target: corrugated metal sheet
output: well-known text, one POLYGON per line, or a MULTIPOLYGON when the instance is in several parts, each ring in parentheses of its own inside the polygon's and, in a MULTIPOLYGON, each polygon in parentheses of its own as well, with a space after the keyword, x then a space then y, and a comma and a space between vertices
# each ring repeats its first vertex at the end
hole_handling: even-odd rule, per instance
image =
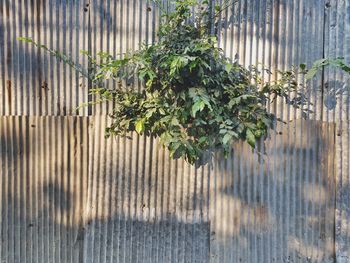
POLYGON ((227 162, 218 156, 209 164, 199 169, 190 166, 181 160, 174 161, 169 159, 167 152, 156 146, 158 142, 149 138, 132 136, 132 140, 120 138, 104 140, 103 133, 107 122, 106 118, 96 117, 93 122, 89 175, 88 228, 86 233, 84 254, 87 262, 265 262, 334 262, 334 199, 335 195, 334 178, 329 175, 332 170, 334 160, 332 154, 334 142, 327 134, 328 125, 317 122, 294 122, 280 128, 280 132, 266 148, 267 155, 261 156, 252 153, 248 146, 240 144, 235 146, 227 162), (314 136, 302 136, 308 130, 313 130, 314 136))
POLYGON ((207 262, 209 258, 210 231, 209 220, 209 210, 208 171, 197 170, 181 161, 171 161, 167 152, 156 146, 158 142, 149 138, 133 136, 133 141, 121 138, 107 140, 103 139, 104 127, 106 127, 106 118, 97 117, 93 122, 93 128, 91 134, 91 148, 96 153, 90 155, 89 192, 88 214, 89 226, 85 240, 84 256, 87 262, 178 262, 183 260, 197 262, 207 262))
MULTIPOLYGON (((32 47, 14 40, 18 36, 30 36, 52 47, 62 50, 85 63, 79 55, 79 49, 87 49, 96 54, 100 49, 115 54, 137 48, 141 42, 155 42, 155 30, 160 22, 157 10, 151 0, 93 0, 89 1, 71 0, 1 0, 0 5, 0 208, 0 231, 1 235, 0 258, 3 262, 246 262, 350 262, 350 178, 349 157, 350 113, 349 78, 337 70, 327 69, 308 85, 311 89, 305 90, 311 98, 309 121, 300 121, 302 113, 288 108, 280 101, 270 106, 270 110, 289 123, 278 126, 277 133, 271 133, 269 141, 259 147, 268 154, 260 155, 241 144, 235 145, 227 161, 217 155, 212 162, 200 168, 192 167, 180 160, 170 160, 167 151, 160 148, 157 140, 133 135, 133 140, 117 138, 107 140, 103 139, 103 130, 108 122, 106 115, 111 105, 100 105, 90 110, 85 109, 79 113, 88 117, 77 117, 74 109, 88 98, 86 83, 67 67, 32 47)), ((221 46, 229 57, 237 57, 246 65, 262 62, 273 71, 304 63, 310 64, 318 58, 343 56, 350 62, 350 3, 346 0, 240 0, 222 15, 218 34, 221 46)))
POLYGON ((88 133, 88 119, 84 117, 57 117, 1 116, 0 121, 0 205, 1 212, 0 223, 1 242, 0 247, 0 262, 80 262, 78 258, 82 259, 83 235, 83 213, 87 192, 88 133))
MULTIPOLYGON (((324 100, 324 120, 328 122, 336 122, 336 128, 335 138, 336 144, 336 181, 337 185, 336 202, 336 227, 335 231, 336 241, 336 250, 337 262, 343 263, 350 262, 350 167, 350 98, 350 82, 349 75, 344 74, 340 71, 332 70, 326 70, 325 75, 324 100)), ((327 10, 325 51, 325 55, 329 57, 344 57, 349 64, 350 58, 350 48, 349 44, 350 36, 350 2, 342 0, 337 1, 330 0, 327 10)))
MULTIPOLYGON (((96 54, 102 50, 118 56, 125 53, 131 49, 138 49, 142 43, 151 43, 155 41, 156 35, 156 28, 159 23, 158 10, 152 0, 142 0, 120 1, 107 0, 103 1, 95 0, 91 0, 91 50, 92 54, 96 54)), ((107 113, 111 109, 112 105, 107 103, 98 105, 93 110, 93 115, 102 115, 107 113)), ((138 83, 135 83, 135 88, 138 88, 138 83)))
MULTIPOLYGON (((66 0, 62 1, 50 0, 23 1, 19 0, 0 0, 0 81, 1 85, 0 94, 1 98, 0 115, 25 115, 29 116, 56 115, 76 115, 75 109, 82 103, 87 101, 87 93, 86 83, 72 70, 62 63, 58 63, 57 59, 46 55, 32 45, 17 41, 16 38, 22 36, 31 37, 39 42, 47 44, 51 48, 60 50, 70 55, 82 64, 87 63, 79 54, 80 49, 88 50, 88 35, 89 7, 86 6, 87 1, 74 0, 76 1, 66 0)), ((85 109, 79 114, 84 114, 85 109)))

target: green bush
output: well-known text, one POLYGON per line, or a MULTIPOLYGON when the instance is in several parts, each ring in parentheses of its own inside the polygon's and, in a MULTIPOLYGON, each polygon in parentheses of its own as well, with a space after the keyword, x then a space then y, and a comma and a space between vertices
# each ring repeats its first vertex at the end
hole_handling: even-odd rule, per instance
POLYGON ((308 100, 300 91, 300 85, 297 81, 298 76, 295 69, 279 73, 281 79, 271 82, 264 82, 260 73, 256 67, 245 68, 238 63, 225 57, 223 51, 217 45, 217 39, 211 32, 219 13, 230 5, 213 7, 205 0, 201 4, 192 0, 179 1, 175 2, 174 12, 163 12, 162 17, 163 22, 159 29, 157 43, 150 45, 142 45, 141 50, 128 52, 122 59, 117 59, 106 53, 99 53, 97 58, 93 58, 87 53, 91 67, 86 71, 58 52, 36 43, 30 39, 22 39, 33 43, 57 56, 91 80, 93 84, 92 92, 100 97, 92 104, 113 100, 115 106, 110 114, 113 123, 106 130, 107 136, 114 135, 124 136, 131 131, 160 138, 163 145, 168 148, 173 157, 183 157, 191 164, 200 159, 204 152, 211 151, 220 148, 227 154, 234 140, 243 140, 254 148, 258 139, 266 138, 269 129, 274 128, 276 119, 267 109, 267 104, 277 97, 282 97, 286 103, 303 110, 308 100), (121 83, 129 82, 135 75, 144 84, 141 91, 121 83), (111 79, 116 80, 119 84, 107 89, 106 82, 111 79), (198 11, 193 13, 193 8, 198 11))

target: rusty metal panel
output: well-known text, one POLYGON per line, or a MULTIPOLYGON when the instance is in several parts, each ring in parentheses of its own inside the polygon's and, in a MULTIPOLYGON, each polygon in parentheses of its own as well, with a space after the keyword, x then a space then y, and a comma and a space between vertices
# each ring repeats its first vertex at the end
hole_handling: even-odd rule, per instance
POLYGON ((87 151, 87 133, 88 119, 84 117, 53 117, 1 116, 0 121, 0 232, 0 261, 8 263, 13 262, 81 262, 82 257, 83 223, 83 213, 87 190, 87 151))
MULTIPOLYGON (((54 0, 38 0, 34 1, 20 0, 0 0, 0 115, 24 115, 28 116, 59 115, 77 115, 76 108, 82 103, 87 101, 87 90, 85 80, 79 78, 75 71, 32 45, 20 42, 16 38, 21 36, 30 37, 37 41, 47 45, 48 47, 62 51, 80 63, 87 65, 87 61, 78 54, 81 49, 88 50, 88 32, 89 9, 86 5, 89 1, 75 0, 58 1, 54 0)), ((78 114, 82 115, 86 114, 86 108, 78 114)))

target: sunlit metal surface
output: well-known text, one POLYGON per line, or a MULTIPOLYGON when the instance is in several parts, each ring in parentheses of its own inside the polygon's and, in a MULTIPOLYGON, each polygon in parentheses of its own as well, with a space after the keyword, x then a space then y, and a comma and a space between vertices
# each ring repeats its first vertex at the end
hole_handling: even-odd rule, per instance
MULTIPOLYGON (((258 147, 267 154, 260 155, 241 143, 235 144, 227 161, 218 155, 201 168, 192 167, 181 160, 171 160, 166 150, 162 149, 156 139, 132 135, 132 140, 120 138, 104 139, 104 128, 108 123, 107 114, 112 105, 100 105, 77 112, 76 107, 88 100, 87 83, 68 67, 31 46, 17 41, 16 36, 27 36, 71 55, 87 66, 87 62, 79 53, 80 48, 95 53, 102 50, 117 54, 136 48, 143 42, 151 43, 156 40, 155 31, 159 24, 159 14, 150 0, 90 0, 42 0, 38 1, 2 0, 0 6, 0 256, 0 262, 258 262, 335 262, 342 263, 350 261, 350 140, 350 112, 349 77, 337 70, 329 67, 319 74, 306 91, 311 99, 309 107, 313 112, 306 121, 301 121, 301 113, 287 107, 279 100, 269 108, 288 123, 278 125, 277 133, 271 133, 269 139, 258 147)), ((304 63, 308 65, 322 57, 343 57, 350 63, 350 2, 345 0, 240 0, 223 14, 219 25, 219 43, 229 57, 238 59, 245 65, 262 63, 273 71, 304 63)))

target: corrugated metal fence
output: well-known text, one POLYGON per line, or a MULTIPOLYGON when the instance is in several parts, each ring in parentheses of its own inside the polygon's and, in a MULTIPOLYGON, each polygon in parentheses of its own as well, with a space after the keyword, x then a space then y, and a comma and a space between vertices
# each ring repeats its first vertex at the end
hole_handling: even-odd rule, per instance
MULTIPOLYGON (((35 0, 0 0, 0 262, 241 262, 255 263, 286 262, 350 262, 350 120, 349 77, 329 67, 310 84, 307 91, 313 102, 309 106, 313 111, 308 121, 301 121, 301 114, 279 102, 271 106, 271 110, 289 123, 279 127, 261 147, 268 153, 262 157, 241 143, 235 144, 227 161, 217 155, 211 163, 197 169, 180 160, 171 160, 166 150, 159 147, 156 139, 132 135, 132 140, 117 138, 105 140, 103 136, 104 128, 108 123, 108 104, 75 112, 77 106, 88 99, 87 83, 69 68, 29 45, 16 41, 16 36, 29 36, 49 46, 66 52, 82 63, 88 63, 78 54, 81 49, 89 50, 94 53, 101 50, 116 54, 131 48, 136 49, 143 40, 149 43, 155 40, 155 31, 159 22, 157 10, 151 1, 143 0, 35 0)), ((322 57, 343 57, 350 63, 350 2, 346 0, 240 0, 223 15, 219 34, 220 43, 229 57, 238 56, 245 65, 261 62, 273 69, 285 69, 303 62, 309 64, 322 57)))

